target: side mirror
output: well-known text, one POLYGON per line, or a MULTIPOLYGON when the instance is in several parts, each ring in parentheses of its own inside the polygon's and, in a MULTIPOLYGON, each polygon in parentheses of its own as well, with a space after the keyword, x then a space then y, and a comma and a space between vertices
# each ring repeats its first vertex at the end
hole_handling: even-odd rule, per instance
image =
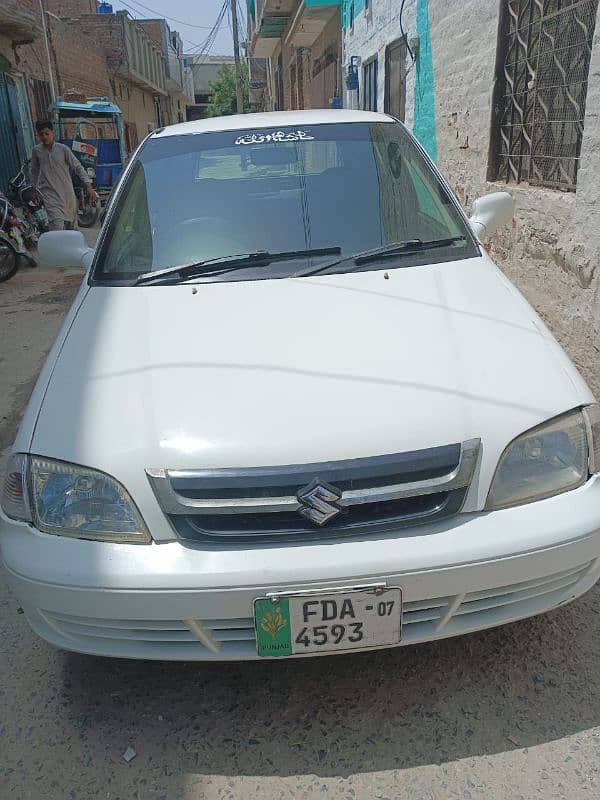
POLYGON ((88 247, 81 232, 74 230, 64 230, 62 231, 52 231, 41 235, 38 242, 38 252, 40 259, 48 265, 54 267, 70 267, 87 269, 90 265, 95 251, 88 247))
POLYGON ((481 242, 485 242, 501 227, 510 223, 514 215, 515 207, 514 197, 507 192, 495 192, 476 199, 473 204, 472 214, 469 221, 476 236, 481 242))

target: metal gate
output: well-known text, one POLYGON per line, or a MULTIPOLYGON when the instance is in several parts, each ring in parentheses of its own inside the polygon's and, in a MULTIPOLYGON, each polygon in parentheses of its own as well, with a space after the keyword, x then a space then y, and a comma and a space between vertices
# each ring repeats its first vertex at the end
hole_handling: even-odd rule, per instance
POLYGON ((584 124, 588 77, 598 0, 507 0, 502 6, 497 54, 489 177, 510 182, 524 181, 569 190, 575 190, 584 124))

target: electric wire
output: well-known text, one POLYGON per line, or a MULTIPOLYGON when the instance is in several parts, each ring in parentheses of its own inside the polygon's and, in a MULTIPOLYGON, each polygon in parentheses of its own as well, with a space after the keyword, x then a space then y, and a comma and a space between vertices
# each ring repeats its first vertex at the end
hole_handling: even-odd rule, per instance
MULTIPOLYGON (((146 11, 156 15, 157 17, 166 19, 177 24, 181 24, 188 27, 206 30, 211 30, 211 26, 206 26, 194 24, 172 17, 166 15, 162 12, 160 12, 145 5, 137 0, 129 0, 129 2, 136 6, 140 7, 146 11)), ((128 3, 123 0, 118 0, 119 4, 129 8, 128 3)), ((141 13, 138 10, 137 13, 141 13)))

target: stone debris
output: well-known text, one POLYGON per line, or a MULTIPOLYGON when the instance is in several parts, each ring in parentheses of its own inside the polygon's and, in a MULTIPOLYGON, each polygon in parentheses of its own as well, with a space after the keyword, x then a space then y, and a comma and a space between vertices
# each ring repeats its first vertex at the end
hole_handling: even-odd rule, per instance
POLYGON ((130 762, 135 758, 137 754, 136 750, 132 747, 128 746, 122 757, 128 763, 130 762))

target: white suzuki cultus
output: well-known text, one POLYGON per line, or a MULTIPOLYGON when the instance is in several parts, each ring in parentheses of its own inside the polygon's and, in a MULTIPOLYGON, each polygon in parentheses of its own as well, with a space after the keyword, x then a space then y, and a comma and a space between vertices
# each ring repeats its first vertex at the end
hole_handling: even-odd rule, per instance
POLYGON ((469 221, 444 181, 405 127, 386 115, 347 111, 312 111, 210 119, 154 131, 133 156, 113 198, 95 252, 86 249, 80 232, 50 232, 39 241, 43 258, 57 266, 84 266, 88 273, 39 378, 10 456, 2 497, 1 549, 9 580, 35 633, 61 648, 106 656, 183 660, 248 659, 357 651, 439 639, 521 619, 569 602, 593 586, 600 573, 600 414, 591 392, 536 314, 492 262, 479 243, 513 217, 513 202, 506 192, 480 198, 469 221))

